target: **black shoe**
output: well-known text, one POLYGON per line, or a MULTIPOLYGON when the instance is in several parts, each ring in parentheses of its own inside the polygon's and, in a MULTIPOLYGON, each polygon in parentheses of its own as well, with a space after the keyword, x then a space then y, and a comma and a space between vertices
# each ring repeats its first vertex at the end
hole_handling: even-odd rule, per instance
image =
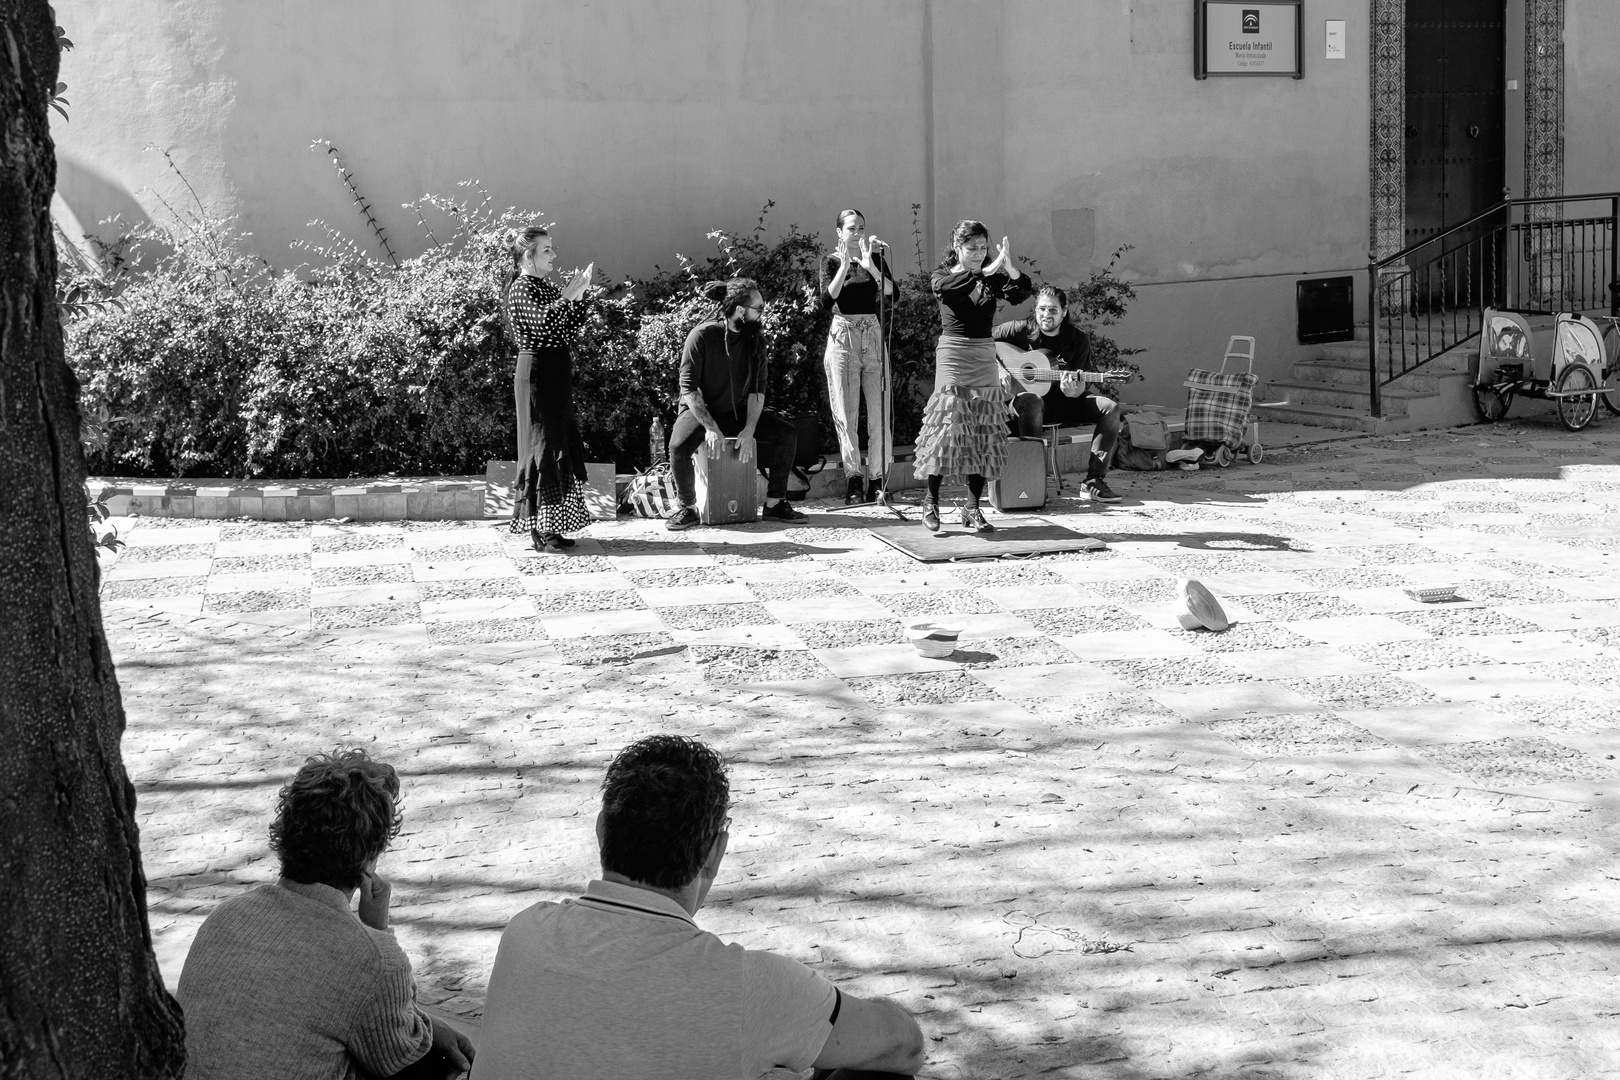
POLYGON ((565 549, 573 548, 576 544, 575 540, 567 537, 559 533, 553 535, 553 541, 559 546, 565 549))
POLYGON ((855 475, 848 478, 846 485, 845 505, 855 505, 870 499, 863 499, 864 482, 862 477, 855 475))
POLYGON ((666 519, 665 526, 668 531, 681 531, 700 524, 701 520, 697 511, 690 507, 683 507, 666 519))
POLYGON ((1111 490, 1103 478, 1098 477, 1085 480, 1082 487, 1087 493, 1092 501, 1107 503, 1116 503, 1122 501, 1122 497, 1111 490))
POLYGON ((864 501, 869 503, 882 502, 887 502, 887 496, 883 486, 883 479, 872 479, 866 486, 864 501))
POLYGON ((764 508, 762 518, 788 522, 797 522, 807 520, 807 515, 797 510, 786 498, 764 508))
POLYGON ((987 521, 978 507, 964 507, 962 511, 962 523, 964 527, 969 528, 978 533, 987 533, 995 531, 996 527, 987 521))
POLYGON ((923 504, 922 522, 930 532, 938 532, 941 526, 937 503, 930 501, 923 504))

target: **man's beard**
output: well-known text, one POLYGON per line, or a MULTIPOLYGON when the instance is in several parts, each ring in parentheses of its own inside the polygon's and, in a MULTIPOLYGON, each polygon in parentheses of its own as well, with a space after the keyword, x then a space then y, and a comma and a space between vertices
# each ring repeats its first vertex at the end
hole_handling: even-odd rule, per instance
POLYGON ((761 323, 747 320, 746 319, 734 333, 745 339, 758 339, 762 333, 762 327, 761 323))

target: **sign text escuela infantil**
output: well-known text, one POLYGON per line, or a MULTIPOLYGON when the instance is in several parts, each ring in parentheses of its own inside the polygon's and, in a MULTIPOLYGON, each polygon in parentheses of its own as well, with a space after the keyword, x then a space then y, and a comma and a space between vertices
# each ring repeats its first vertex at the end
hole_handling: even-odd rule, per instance
POLYGON ((1196 0, 1197 27, 1196 48, 1201 51, 1194 68, 1196 77, 1222 75, 1266 75, 1300 77, 1302 73, 1300 50, 1301 6, 1297 0, 1196 0))

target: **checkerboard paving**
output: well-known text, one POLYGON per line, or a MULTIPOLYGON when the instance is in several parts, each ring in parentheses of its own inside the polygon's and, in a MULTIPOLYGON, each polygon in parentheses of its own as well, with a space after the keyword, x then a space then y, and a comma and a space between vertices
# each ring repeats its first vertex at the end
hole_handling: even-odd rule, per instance
POLYGON ((777 947, 932 1013, 930 1076, 1078 1074, 1113 1063, 1153 1076, 1263 1065, 1275 1076, 1378 1075, 1395 1068, 1524 1066, 1527 1075, 1592 1076, 1616 1071, 1589 987, 1613 974, 1614 949, 1578 943, 1617 897, 1583 829, 1620 811, 1620 441, 1599 426, 1575 439, 1523 424, 1279 452, 1258 468, 1111 477, 1128 500, 1110 508, 1058 497, 1038 516, 1105 540, 1110 550, 1003 563, 920 565, 871 538, 861 513, 813 505, 809 522, 667 532, 656 521, 595 524, 571 555, 539 555, 497 522, 368 524, 126 521, 129 548, 106 568, 102 597, 132 718, 125 749, 142 796, 156 926, 171 982, 200 913, 261 866, 264 804, 296 758, 339 733, 398 746, 423 801, 403 838, 402 935, 425 966, 424 995, 475 1015, 494 935, 514 910, 591 871, 588 820, 604 754, 646 729, 698 731, 727 748, 749 823, 734 842, 736 883, 705 911, 706 923, 747 944, 777 947), (1181 630, 1171 605, 1177 579, 1206 582, 1235 619, 1223 634, 1181 630), (1555 1027, 1559 1053, 1516 1058, 1498 1036, 1502 1008, 1555 1027), (946 616, 965 627, 953 657, 924 659, 903 640, 904 620, 946 616), (1488 866, 1527 858, 1512 895, 1492 893, 1488 866), (288 689, 264 709, 234 693, 233 680, 288 689), (1404 587, 1455 584, 1457 602, 1424 606, 1404 587), (239 786, 199 790, 221 760, 246 773, 239 786), (1378 955, 1403 934, 1422 963, 1388 966, 1378 955), (514 881, 510 867, 542 868, 545 887, 514 881), (1512 974, 1479 975, 1490 953, 1512 974))

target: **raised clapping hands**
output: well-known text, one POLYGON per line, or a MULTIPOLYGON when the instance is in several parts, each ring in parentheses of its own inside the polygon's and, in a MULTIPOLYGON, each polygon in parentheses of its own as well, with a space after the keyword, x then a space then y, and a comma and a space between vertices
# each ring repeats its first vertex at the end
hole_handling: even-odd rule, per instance
POLYGON ((981 273, 987 276, 1003 270, 1011 275, 1016 275, 1016 269, 1008 238, 1004 236, 998 245, 995 257, 990 263, 982 267, 981 273))
POLYGON ((594 269, 594 262, 576 274, 562 291, 562 297, 566 300, 576 300, 582 297, 590 287, 594 269))

